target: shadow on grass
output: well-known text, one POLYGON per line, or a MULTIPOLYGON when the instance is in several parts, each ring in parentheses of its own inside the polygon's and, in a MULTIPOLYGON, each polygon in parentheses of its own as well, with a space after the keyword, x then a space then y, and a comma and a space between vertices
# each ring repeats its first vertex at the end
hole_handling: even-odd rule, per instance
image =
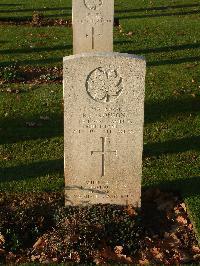
POLYGON ((159 181, 156 185, 150 186, 145 186, 144 190, 150 187, 155 188, 155 187, 159 187, 160 189, 169 191, 180 192, 183 197, 190 197, 199 195, 200 197, 200 176, 186 176, 182 178, 174 180, 159 180, 159 181))
MULTIPOLYGON (((16 12, 14 13, 29 12, 41 12, 56 11, 60 11, 65 10, 70 11, 71 14, 71 7, 49 7, 47 8, 41 8, 29 9, 23 8, 25 9, 12 9, 4 10, 0 10, 0 13, 11 13, 16 12)), ((1 3, 0 5, 1 7, 1 3)))
MULTIPOLYGON (((7 144, 16 143, 20 141, 25 141, 39 139, 56 137, 63 136, 63 112, 59 113, 49 113, 48 115, 51 120, 45 121, 40 120, 40 114, 24 117, 16 118, 7 118, 5 117, 0 119, 0 145, 7 144), (28 127, 26 122, 32 122, 36 123, 36 127, 28 127)), ((155 102, 147 101, 145 104, 145 124, 151 123, 159 121, 166 121, 170 117, 175 116, 178 114, 185 115, 189 113, 195 115, 199 113, 200 109, 200 102, 199 97, 194 98, 192 96, 191 98, 175 99, 171 98, 168 100, 164 100, 160 102, 155 102)), ((152 144, 156 149, 157 145, 162 145, 160 144, 152 144)))
POLYGON ((170 140, 171 141, 153 143, 149 143, 144 146, 144 158, 147 157, 158 156, 166 154, 177 153, 181 153, 189 150, 193 150, 200 151, 200 144, 199 146, 200 140, 200 136, 194 136, 192 137, 188 137, 180 139, 170 140))
MULTIPOLYGON (((115 45, 120 44, 118 45, 124 44, 128 44, 126 43, 130 44, 133 44, 133 41, 129 40, 114 40, 114 43, 115 45)), ((127 53, 128 53, 128 51, 124 51, 127 53)), ((131 52, 131 51, 130 50, 130 52, 131 52)))
POLYGON ((169 117, 174 116, 178 114, 188 114, 186 113, 194 114, 198 114, 200 111, 200 99, 199 97, 193 98, 194 97, 187 98, 183 98, 179 97, 179 99, 171 98, 167 100, 163 100, 159 102, 155 102, 147 101, 145 103, 145 122, 146 124, 155 122, 160 121, 166 121, 169 117))
POLYGON ((59 173, 63 174, 64 164, 64 159, 59 159, 55 160, 52 160, 37 162, 25 165, 20 165, 12 167, 0 168, 0 182, 4 182, 17 181, 35 178, 41 177, 47 175, 53 175, 59 173))
POLYGON ((15 118, 11 119, 3 118, 5 119, 0 119, 0 129, 1 127, 0 136, 0 145, 4 144, 8 144, 26 141, 32 140, 43 139, 47 139, 55 137, 63 136, 63 114, 56 113, 58 114, 50 114, 48 115, 50 119, 49 121, 44 121, 40 120, 40 115, 30 117, 22 118, 15 118), (30 124, 35 122, 36 126, 30 127, 26 124, 30 124))
MULTIPOLYGON (((141 49, 135 50, 129 50, 128 53, 133 54, 141 54, 156 53, 165 52, 176 51, 187 50, 200 48, 200 43, 190 43, 192 44, 187 44, 171 46, 158 47, 154 48, 141 49)), ((122 42, 118 42, 118 44, 122 43, 126 43, 126 41, 122 42)), ((130 42, 131 44, 131 41, 130 42)))
POLYGON ((195 56, 197 57, 189 57, 181 58, 173 59, 163 60, 153 61, 147 62, 147 66, 157 66, 168 65, 172 65, 186 63, 192 63, 199 62, 200 60, 200 56, 195 56))
MULTIPOLYGON (((152 48, 133 50, 129 50, 128 53, 133 54, 140 54, 157 53, 174 51, 189 50, 196 49, 200 48, 200 43, 192 43, 194 44, 189 44, 170 46, 154 48, 152 48)), ((200 61, 200 56, 196 56, 194 57, 188 57, 172 59, 161 60, 155 61, 151 61, 147 62, 147 66, 157 66, 175 64, 180 64, 184 63, 195 62, 200 61)), ((126 41, 123 42, 126 43, 126 41)))
MULTIPOLYGON (((190 98, 174 99, 173 98, 160 102, 153 102, 147 101, 145 104, 145 124, 152 123, 159 121, 167 121, 168 118, 174 116, 181 115, 180 119, 184 119, 183 115, 191 114, 194 116, 199 114, 200 110, 200 101, 199 97, 194 98, 190 98)), ((195 137, 190 137, 168 141, 161 143, 149 143, 144 146, 144 157, 148 157, 157 156, 164 154, 179 153, 184 152, 190 150, 196 150, 200 151, 200 136, 193 136, 195 137)))
MULTIPOLYGON (((71 50, 73 45, 69 44, 67 45, 59 45, 51 47, 42 47, 28 48, 14 49, 10 49, 0 50, 0 54, 4 55, 6 54, 10 55, 21 54, 45 52, 50 52, 60 50, 58 51, 63 51, 68 49, 71 50)), ((167 52, 174 51, 189 50, 196 49, 200 48, 200 43, 193 43, 191 44, 187 44, 171 46, 162 47, 154 48, 141 49, 135 50, 131 50, 127 51, 127 53, 132 54, 145 54, 152 53, 167 52)), ((157 66, 175 64, 187 63, 192 62, 196 62, 200 61, 200 56, 196 56, 194 57, 190 57, 171 59, 152 61, 147 62, 147 66, 157 66)), ((40 59, 32 60, 34 59, 20 61, 16 60, 15 61, 19 66, 32 65, 48 64, 55 63, 61 63, 63 59, 62 55, 61 57, 56 57, 44 59, 40 59)), ((12 64, 15 62, 8 61, 0 62, 0 66, 7 66, 12 64)), ((125 41, 115 41, 115 44, 132 43, 132 41, 127 41, 123 40, 125 41)), ((120 51, 123 52, 125 51, 120 51)))
POLYGON ((2 6, 21 6, 21 4, 8 4, 2 3, 4 4, 0 4, 0 8, 2 6))
POLYGON ((48 47, 36 47, 32 48, 28 47, 29 48, 14 49, 10 49, 0 50, 0 54, 15 54, 34 53, 45 52, 49 52, 59 50, 72 49, 72 45, 67 45, 67 44, 65 45, 60 45, 48 47))
MULTIPOLYGON (((35 60, 31 59, 20 61, 17 60, 9 61, 0 62, 0 67, 3 67, 13 65, 15 63, 19 66, 25 66, 29 65, 30 66, 42 65, 51 64, 49 65, 56 64, 62 64, 63 62, 63 58, 64 54, 62 57, 62 55, 59 57, 53 57, 45 59, 37 59, 35 60)), ((67 54, 64 55, 67 56, 67 54)))
MULTIPOLYGON (((31 22, 33 17, 33 13, 30 13, 30 14, 23 16, 18 16, 14 17, 12 16, 8 16, 0 17, 0 23, 3 22, 19 23, 23 22, 25 23, 29 23, 31 22)), ((70 19, 71 17, 71 13, 69 12, 63 12, 59 14, 51 14, 41 13, 44 17, 42 18, 47 19, 57 19, 61 18, 65 20, 70 19)), ((43 27, 42 25, 39 27, 43 27)))
POLYGON ((3 22, 9 22, 16 23, 25 22, 29 22, 29 24, 32 20, 32 15, 28 16, 18 17, 0 17, 0 23, 3 22))
POLYGON ((115 10, 115 13, 130 13, 134 12, 151 11, 159 11, 171 9, 186 8, 199 7, 200 5, 200 4, 194 3, 196 4, 190 4, 178 5, 168 6, 170 5, 166 6, 155 7, 139 8, 132 9, 120 10, 115 10))
MULTIPOLYGON (((49 65, 56 64, 62 64, 64 54, 59 57, 53 57, 45 59, 37 59, 35 60, 31 59, 20 61, 21 60, 6 61, 0 62, 0 67, 3 67, 12 65, 15 63, 19 66, 25 66, 29 65, 30 66, 42 65, 51 64, 49 65)), ((166 60, 151 61, 147 62, 147 65, 148 67, 155 66, 173 65, 185 63, 192 63, 199 62, 200 60, 200 56, 195 56, 197 57, 189 57, 181 58, 166 60)), ((67 56, 67 54, 64 55, 67 56)))
POLYGON ((119 16, 116 18, 121 19, 138 19, 153 18, 160 17, 177 16, 183 16, 199 14, 200 12, 200 10, 191 10, 193 11, 181 12, 169 13, 153 14, 144 15, 126 16, 119 16))

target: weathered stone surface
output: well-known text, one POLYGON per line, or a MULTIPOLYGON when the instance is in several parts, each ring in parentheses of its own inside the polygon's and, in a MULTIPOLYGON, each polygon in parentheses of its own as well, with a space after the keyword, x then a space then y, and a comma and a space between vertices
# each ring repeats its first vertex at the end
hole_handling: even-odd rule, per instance
POLYGON ((130 204, 140 207, 142 162, 143 136, 144 104, 144 96, 145 74, 146 67, 144 58, 133 55, 114 53, 86 53, 86 54, 64 57, 64 137, 65 167, 65 179, 66 205, 93 204, 116 204, 123 205, 130 204))
POLYGON ((113 51, 113 31, 114 9, 114 0, 73 0, 72 6, 73 18, 73 44, 74 54, 78 54, 84 52, 106 51, 111 52, 113 51))

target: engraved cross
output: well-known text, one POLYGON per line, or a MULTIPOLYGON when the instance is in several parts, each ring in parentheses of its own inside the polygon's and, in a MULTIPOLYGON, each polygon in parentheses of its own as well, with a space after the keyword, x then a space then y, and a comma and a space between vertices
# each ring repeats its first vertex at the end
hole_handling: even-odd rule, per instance
POLYGON ((102 157, 102 172, 101 177, 105 176, 105 154, 108 153, 115 153, 116 157, 117 155, 117 149, 116 151, 106 150, 105 149, 106 139, 105 137, 101 137, 102 145, 102 150, 100 151, 91 151, 91 155, 94 155, 94 153, 101 153, 102 157))
POLYGON ((92 27, 92 50, 94 50, 94 46, 95 40, 94 41, 95 36, 94 27, 92 27))

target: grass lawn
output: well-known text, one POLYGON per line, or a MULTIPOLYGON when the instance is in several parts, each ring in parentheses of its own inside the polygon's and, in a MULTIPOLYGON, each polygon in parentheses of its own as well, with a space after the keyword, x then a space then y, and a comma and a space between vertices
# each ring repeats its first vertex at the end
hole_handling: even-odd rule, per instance
POLYGON ((31 19, 34 11, 35 12, 42 13, 45 17, 52 18, 70 18, 71 16, 71 1, 67 0, 66 1, 62 0, 50 0, 52 1, 44 0, 31 1, 21 0, 13 1, 1 0, 0 7, 1 8, 0 13, 0 19, 5 21, 10 20, 14 21, 31 19))
MULTIPOLYGON (((122 0, 115 0, 115 8, 116 16, 120 18, 128 17, 129 18, 139 18, 158 17, 176 15, 190 15, 199 13, 199 0, 174 0, 173 2, 164 0, 142 0, 135 0, 134 3, 129 0, 126 1, 122 0)), ((9 1, 5 0, 1 0, 0 7, 0 19, 5 21, 12 20, 24 20, 31 19, 34 12, 42 13, 45 17, 52 18, 71 18, 71 0, 42 0, 32 1, 20 0, 16 1, 12 0, 9 1)))
MULTIPOLYGON (((133 53, 146 56, 147 66, 145 116, 144 152, 143 169, 143 187, 156 186, 166 189, 180 192, 186 203, 192 219, 200 237, 200 25, 200 2, 193 0, 156 0, 149 1, 115 0, 115 16, 120 19, 121 31, 115 27, 114 40, 114 51, 133 53)), ((0 191, 20 192, 31 191, 56 191, 64 189, 63 164, 63 121, 62 86, 58 84, 39 85, 7 83, 0 86, 0 191), (18 94, 9 92, 15 89, 19 90, 18 94)), ((72 28, 62 27, 38 27, 7 25, 0 25, 0 62, 3 72, 3 67, 15 64, 30 67, 34 66, 62 67, 62 57, 72 53, 72 28)), ((34 10, 41 13, 50 18, 69 18, 71 13, 71 1, 43 0, 27 1, 23 0, 13 1, 1 0, 0 7, 0 21, 7 20, 20 20, 31 19, 34 10)))
POLYGON ((63 186, 63 130, 62 126, 63 122, 62 107, 62 87, 58 85, 45 85, 37 87, 21 86, 17 86, 19 90, 19 94, 10 94, 2 91, 0 95, 1 109, 0 114, 1 120, 0 159, 0 175, 1 179, 0 186, 0 190, 17 191, 38 191, 61 190, 63 186))
POLYGON ((44 65, 53 65, 51 66, 59 65, 61 68, 62 62, 62 58, 65 54, 69 55, 72 51, 72 38, 71 29, 66 28, 62 27, 49 27, 34 28, 19 26, 6 26, 4 25, 0 27, 1 36, 2 40, 0 53, 1 65, 5 66, 17 63, 19 65, 24 65, 22 66, 31 65, 39 66, 44 65))

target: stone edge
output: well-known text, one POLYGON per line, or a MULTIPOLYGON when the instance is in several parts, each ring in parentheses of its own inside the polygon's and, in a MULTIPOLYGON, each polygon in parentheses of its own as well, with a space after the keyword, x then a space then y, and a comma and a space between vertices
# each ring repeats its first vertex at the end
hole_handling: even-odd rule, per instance
POLYGON ((84 53, 73 55, 65 56, 63 59, 63 64, 65 61, 72 60, 87 57, 120 57, 133 59, 137 59, 142 61, 146 63, 146 61, 144 57, 143 56, 139 56, 134 54, 123 53, 113 52, 90 52, 88 53, 84 53))

